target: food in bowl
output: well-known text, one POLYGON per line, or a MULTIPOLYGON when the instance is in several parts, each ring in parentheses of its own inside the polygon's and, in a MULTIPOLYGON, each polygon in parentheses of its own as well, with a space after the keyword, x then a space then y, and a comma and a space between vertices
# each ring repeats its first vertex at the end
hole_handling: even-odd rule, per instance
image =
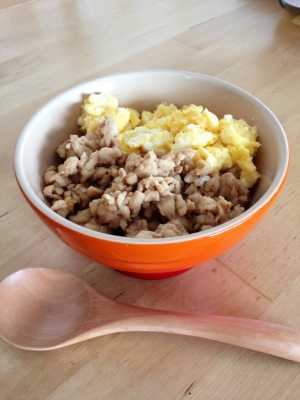
MULTIPOLYGON (((109 75, 78 84, 64 91, 49 101, 34 114, 23 128, 17 141, 14 156, 14 166, 17 182, 24 197, 34 212, 51 231, 64 243, 77 252, 96 262, 135 277, 146 279, 160 279, 176 275, 207 261, 218 256, 230 249, 246 237, 263 218, 274 202, 284 186, 289 166, 289 153, 287 137, 279 121, 269 108, 251 94, 236 86, 217 78, 187 71, 155 70, 142 70, 109 75), (68 139, 78 128, 77 120, 81 113, 81 106, 84 99, 93 92, 100 93, 110 93, 119 99, 119 103, 139 111, 152 110, 163 101, 169 104, 177 104, 180 108, 185 104, 201 104, 220 118, 230 112, 235 119, 243 119, 258 129, 261 146, 255 157, 255 164, 261 176, 251 190, 250 201, 245 212, 229 221, 209 229, 182 236, 159 238, 138 238, 107 234, 87 228, 62 217, 51 209, 43 194, 45 169, 51 165, 58 165, 62 162, 56 152, 58 145, 68 139)), ((258 227, 256 235, 259 241, 260 230, 258 227)))
POLYGON ((99 232, 137 238, 159 238, 180 236, 206 230, 231 220, 243 213, 249 202, 249 191, 256 183, 260 176, 253 161, 257 150, 260 146, 256 127, 248 125, 244 119, 235 120, 229 113, 220 119, 206 108, 192 104, 178 108, 175 104, 160 103, 154 111, 143 110, 140 114, 136 109, 120 107, 116 96, 104 92, 90 95, 83 101, 81 117, 77 118, 81 133, 75 133, 57 147, 57 152, 64 162, 58 166, 51 166, 46 169, 44 195, 51 201, 51 209, 69 220, 82 226, 99 232))

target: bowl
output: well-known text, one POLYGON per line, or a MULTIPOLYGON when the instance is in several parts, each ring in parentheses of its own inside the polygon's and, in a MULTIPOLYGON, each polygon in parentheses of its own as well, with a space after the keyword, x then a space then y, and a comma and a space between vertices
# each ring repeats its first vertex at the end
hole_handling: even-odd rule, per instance
MULTIPOLYGON (((15 176, 20 189, 28 203, 37 215, 56 236, 72 249, 92 260, 136 278, 147 279, 159 279, 176 275, 218 256, 238 243, 251 231, 264 216, 280 193, 287 175, 289 160, 289 152, 287 138, 281 125, 273 113, 259 100, 240 88, 214 77, 185 71, 159 70, 140 70, 105 76, 79 84, 63 92, 42 106, 30 119, 21 131, 15 147, 14 160, 15 176), (78 129, 76 120, 81 113, 82 100, 89 94, 96 92, 108 92, 118 97, 120 106, 133 107, 140 111, 153 109, 162 102, 174 103, 178 106, 193 104, 205 106, 220 118, 229 113, 236 119, 244 119, 251 125, 257 125, 259 133, 259 140, 262 145, 257 154, 255 161, 261 177, 252 192, 250 205, 244 213, 228 222, 208 230, 174 238, 142 239, 117 236, 96 232, 76 224, 62 217, 50 209, 49 205, 43 194, 43 174, 48 166, 58 162, 56 155, 56 147, 78 129)), ((259 230, 257 236, 259 241, 259 230)))

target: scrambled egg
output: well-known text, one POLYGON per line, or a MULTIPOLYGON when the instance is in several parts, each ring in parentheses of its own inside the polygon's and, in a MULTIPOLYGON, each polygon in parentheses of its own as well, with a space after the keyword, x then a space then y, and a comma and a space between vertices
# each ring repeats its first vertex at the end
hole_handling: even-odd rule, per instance
POLYGON ((82 115, 78 119, 78 124, 83 132, 92 132, 96 130, 98 126, 98 119, 105 119, 106 114, 111 117, 117 122, 120 132, 124 130, 125 127, 132 129, 139 124, 140 120, 139 117, 139 113, 135 110, 127 108, 118 107, 118 102, 117 98, 109 94, 103 93, 98 94, 91 94, 88 98, 84 100, 82 107, 82 115))
POLYGON ((82 109, 82 114, 77 121, 83 132, 92 132, 96 130, 98 118, 104 119, 106 114, 111 116, 118 125, 120 133, 117 138, 121 150, 142 154, 152 150, 156 151, 161 150, 167 152, 189 148, 197 150, 195 159, 206 161, 211 167, 213 171, 217 173, 237 165, 241 171, 240 179, 246 188, 251 188, 260 176, 253 162, 253 158, 260 144, 257 140, 258 136, 256 127, 248 125, 243 119, 235 120, 230 114, 219 120, 217 116, 203 107, 192 104, 179 109, 173 104, 168 105, 164 104, 159 104, 154 112, 144 111, 140 115, 138 111, 131 108, 119 108, 117 98, 108 94, 91 94, 84 102, 82 109))

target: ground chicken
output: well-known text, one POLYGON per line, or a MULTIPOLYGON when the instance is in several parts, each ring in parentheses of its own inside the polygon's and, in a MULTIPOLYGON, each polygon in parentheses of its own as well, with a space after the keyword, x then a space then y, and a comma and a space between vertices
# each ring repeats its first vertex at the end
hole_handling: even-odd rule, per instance
POLYGON ((104 147, 118 147, 117 141, 115 139, 119 132, 118 126, 114 119, 108 116, 103 120, 99 120, 98 123, 99 126, 96 132, 87 132, 85 136, 71 135, 69 139, 57 147, 57 152, 61 158, 68 158, 75 155, 80 159, 84 152, 89 156, 94 152, 104 147))
POLYGON ((195 159, 196 150, 186 149, 168 153, 150 151, 143 155, 121 151, 116 140, 119 131, 118 126, 112 118, 106 116, 105 120, 99 120, 99 125, 95 132, 88 132, 84 135, 72 135, 57 148, 57 152, 64 161, 57 167, 51 166, 45 172, 43 193, 50 203, 52 209, 63 217, 86 228, 103 233, 148 239, 180 236, 209 229, 230 220, 243 213, 249 200, 249 190, 241 183, 239 168, 235 167, 219 174, 213 173, 209 164, 204 161, 195 159))

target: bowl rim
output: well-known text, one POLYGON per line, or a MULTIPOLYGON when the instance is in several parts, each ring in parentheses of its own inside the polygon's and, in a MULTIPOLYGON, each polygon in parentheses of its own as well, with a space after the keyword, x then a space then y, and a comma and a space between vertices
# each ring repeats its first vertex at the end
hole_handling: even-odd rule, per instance
POLYGON ((277 118, 269 108, 257 98, 250 93, 239 87, 233 84, 216 77, 200 73, 183 70, 161 69, 140 69, 104 75, 82 82, 70 87, 53 97, 36 110, 28 120, 22 129, 16 141, 14 152, 13 162, 15 177, 22 192, 29 202, 43 214, 51 220, 67 229, 95 239, 129 245, 158 245, 173 244, 201 239, 201 238, 218 236, 249 219, 271 200, 278 192, 287 175, 289 166, 289 147, 287 138, 283 128, 277 118), (102 233, 94 231, 76 224, 61 216, 52 210, 36 193, 27 180, 25 172, 22 167, 22 163, 23 159, 22 150, 25 144, 27 135, 33 122, 38 114, 42 113, 55 102, 69 93, 74 92, 84 87, 100 81, 110 79, 114 77, 124 77, 128 75, 145 74, 158 74, 177 75, 189 79, 198 78, 220 84, 229 89, 233 90, 246 97, 255 105, 263 108, 276 126, 276 132, 280 133, 279 138, 281 151, 280 154, 280 164, 276 172, 273 180, 267 190, 260 199, 243 213, 229 221, 205 231, 198 232, 176 237, 160 238, 149 238, 145 239, 137 238, 132 238, 102 233))

